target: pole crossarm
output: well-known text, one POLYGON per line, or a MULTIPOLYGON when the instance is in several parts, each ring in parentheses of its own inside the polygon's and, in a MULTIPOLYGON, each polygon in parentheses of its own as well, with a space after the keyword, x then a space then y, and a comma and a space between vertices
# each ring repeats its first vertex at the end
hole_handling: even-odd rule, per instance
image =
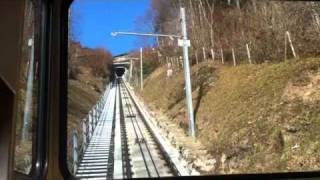
POLYGON ((112 36, 123 35, 129 35, 144 36, 160 37, 178 38, 182 38, 184 36, 178 35, 162 34, 146 33, 129 32, 112 32, 111 34, 112 36))

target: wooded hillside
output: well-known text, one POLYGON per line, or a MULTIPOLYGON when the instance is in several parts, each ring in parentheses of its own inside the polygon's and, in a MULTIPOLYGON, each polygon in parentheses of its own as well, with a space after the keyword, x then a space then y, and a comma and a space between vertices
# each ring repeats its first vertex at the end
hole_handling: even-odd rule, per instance
MULTIPOLYGON (((288 58, 318 56, 320 53, 320 3, 314 2, 306 2, 255 0, 175 0, 171 1, 165 0, 152 0, 152 4, 144 19, 145 25, 152 27, 152 31, 157 33, 174 34, 180 34, 180 15, 179 6, 186 7, 189 38, 191 41, 191 58, 194 63, 201 61, 205 58, 213 58, 220 61, 224 58, 224 62, 233 61, 233 54, 237 62, 249 63, 250 58, 252 63, 274 62, 278 62, 288 58)), ((158 38, 158 42, 159 50, 163 57, 167 56, 172 57, 181 55, 181 48, 177 47, 177 42, 173 41, 168 38, 158 38)))

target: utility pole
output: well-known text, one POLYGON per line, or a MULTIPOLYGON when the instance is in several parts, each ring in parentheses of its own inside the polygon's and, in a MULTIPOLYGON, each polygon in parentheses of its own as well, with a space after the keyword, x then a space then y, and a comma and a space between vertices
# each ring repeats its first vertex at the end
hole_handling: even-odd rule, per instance
POLYGON ((143 89, 143 50, 144 49, 140 48, 140 86, 141 92, 143 89))
POLYGON ((186 21, 185 10, 184 8, 180 8, 181 18, 181 23, 183 43, 183 52, 184 64, 185 82, 185 86, 188 110, 189 124, 189 132, 192 137, 195 137, 195 131, 194 116, 193 112, 192 95, 191 78, 189 60, 188 51, 188 47, 190 43, 190 42, 187 37, 187 32, 186 21))

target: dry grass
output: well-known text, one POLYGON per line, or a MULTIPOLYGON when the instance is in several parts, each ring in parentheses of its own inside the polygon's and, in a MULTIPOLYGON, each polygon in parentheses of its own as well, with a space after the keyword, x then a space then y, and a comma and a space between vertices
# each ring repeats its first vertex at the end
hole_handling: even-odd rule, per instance
POLYGON ((81 123, 99 99, 104 89, 103 84, 104 86, 104 79, 96 77, 92 75, 90 70, 88 67, 80 66, 81 72, 79 75, 78 80, 69 80, 68 83, 68 163, 70 168, 72 158, 72 154, 71 150, 72 146, 72 134, 75 129, 78 133, 80 138, 81 127, 81 123))
MULTIPOLYGON (((214 66, 204 63, 193 68, 193 97, 196 114, 196 122, 198 130, 198 137, 206 146, 218 161, 220 165, 216 168, 215 173, 242 173, 318 170, 320 159, 319 143, 320 131, 320 102, 315 97, 313 102, 305 102, 302 97, 296 97, 292 99, 284 98, 290 83, 297 87, 308 86, 313 83, 312 88, 320 88, 311 80, 320 70, 320 59, 304 59, 295 61, 276 64, 250 65, 243 65, 236 67, 214 66), (202 67, 198 74, 195 72, 202 67)), ((174 123, 179 123, 182 127, 187 128, 186 106, 184 100, 183 79, 183 73, 178 73, 175 79, 165 80, 165 68, 158 69, 147 81, 143 96, 145 100, 168 115, 174 123)))

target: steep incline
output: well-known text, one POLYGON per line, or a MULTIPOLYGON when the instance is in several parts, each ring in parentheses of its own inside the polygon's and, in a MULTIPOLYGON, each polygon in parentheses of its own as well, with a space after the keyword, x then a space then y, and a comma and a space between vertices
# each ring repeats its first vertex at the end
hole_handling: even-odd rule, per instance
MULTIPOLYGON (((310 58, 276 64, 248 65, 242 65, 235 67, 228 67, 210 63, 202 63, 192 68, 193 98, 198 134, 198 138, 213 157, 214 167, 201 172, 206 173, 243 173, 318 170, 320 158, 320 144, 319 140, 320 134, 320 61, 316 58, 310 58)), ((159 116, 163 116, 164 126, 179 125, 182 129, 187 130, 187 122, 183 78, 183 72, 179 72, 173 77, 167 80, 165 67, 160 67, 146 81, 144 90, 141 95, 155 113, 159 116)), ((192 153, 192 149, 188 155, 191 163, 197 161, 197 155, 192 153)), ((180 144, 182 149, 187 148, 187 145, 175 138, 173 143, 180 144)))

